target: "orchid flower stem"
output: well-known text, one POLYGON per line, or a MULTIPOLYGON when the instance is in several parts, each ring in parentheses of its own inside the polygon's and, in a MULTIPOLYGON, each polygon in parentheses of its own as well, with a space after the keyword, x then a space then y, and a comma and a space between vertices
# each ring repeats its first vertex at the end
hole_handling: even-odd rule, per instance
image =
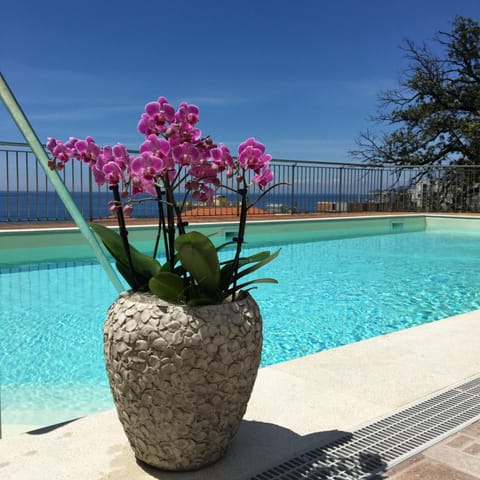
MULTIPOLYGON (((164 208, 162 200, 162 193, 161 188, 157 185, 155 185, 155 188, 157 196, 157 201, 159 218, 159 222, 157 232, 156 240, 154 249, 153 258, 156 258, 158 251, 158 247, 160 239, 161 233, 165 231, 165 217, 164 208)), ((169 258, 169 247, 165 233, 163 236, 164 240, 164 245, 166 258, 169 258)))
POLYGON ((121 200, 118 185, 113 185, 109 187, 112 191, 116 208, 115 210, 119 227, 120 234, 123 244, 132 278, 134 283, 133 288, 137 290, 138 286, 135 271, 131 255, 130 246, 128 240, 128 234, 123 213, 121 200))
POLYGON ((183 222, 181 215, 181 210, 176 204, 175 206, 175 213, 177 217, 177 227, 180 235, 182 235, 186 233, 185 228, 188 224, 187 222, 183 222))
MULTIPOLYGON (((175 200, 173 191, 174 189, 168 178, 164 178, 167 200, 167 213, 168 229, 167 227, 168 242, 171 256, 166 258, 170 263, 172 272, 174 271, 175 261, 175 225, 174 221, 176 215, 177 221, 177 227, 179 235, 184 235, 186 232, 184 227, 188 224, 182 221, 182 217, 181 215, 182 209, 175 200)), ((183 273, 183 280, 186 292, 187 291, 188 283, 188 277, 186 273, 183 273)))
POLYGON ((170 265, 171 272, 175 271, 174 270, 175 258, 175 229, 174 210, 173 205, 175 205, 175 201, 170 183, 169 184, 168 179, 164 179, 166 193, 167 213, 167 226, 164 230, 165 240, 167 246, 166 250, 168 250, 167 259, 170 265))
POLYGON ((239 265, 240 256, 244 239, 246 223, 248 209, 247 200, 247 189, 244 181, 244 188, 237 190, 241 196, 241 206, 239 224, 238 236, 235 240, 237 244, 236 249, 235 256, 233 261, 232 274, 232 301, 234 301, 236 294, 237 276, 239 265))
MULTIPOLYGON (((179 206, 177 201, 175 200, 173 192, 174 188, 167 178, 165 181, 167 193, 167 203, 171 208, 175 215, 177 219, 177 225, 178 233, 181 235, 186 234, 185 229, 186 223, 182 221, 182 208, 185 202, 186 196, 187 198, 188 193, 186 193, 183 201, 181 206, 179 206)), ((172 227, 174 225, 172 220, 172 227)))
POLYGON ((167 234, 169 250, 169 256, 168 260, 170 263, 172 273, 174 269, 175 258, 174 260, 175 250, 175 230, 174 217, 173 208, 171 205, 167 205, 167 234))

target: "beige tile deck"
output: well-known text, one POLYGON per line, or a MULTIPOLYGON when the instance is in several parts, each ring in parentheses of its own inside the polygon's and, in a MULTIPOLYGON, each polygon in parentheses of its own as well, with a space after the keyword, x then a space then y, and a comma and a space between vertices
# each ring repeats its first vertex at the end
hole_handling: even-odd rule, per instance
MULTIPOLYGON (((157 471, 138 464, 133 456, 114 412, 110 411, 80 419, 46 433, 17 435, 0 441, 0 479, 5 480, 49 479, 128 480, 158 479, 165 480, 243 480, 274 466, 303 450, 310 449, 335 437, 340 432, 348 432, 363 424, 392 413, 433 393, 480 375, 480 310, 392 334, 367 340, 260 370, 245 419, 224 458, 214 465, 198 472, 172 473, 157 471)), ((419 456, 385 474, 396 480, 409 478, 467 480, 479 477, 479 427, 473 426, 451 439, 451 445, 440 444, 431 448, 419 456), (461 434, 470 438, 462 440, 461 434)))

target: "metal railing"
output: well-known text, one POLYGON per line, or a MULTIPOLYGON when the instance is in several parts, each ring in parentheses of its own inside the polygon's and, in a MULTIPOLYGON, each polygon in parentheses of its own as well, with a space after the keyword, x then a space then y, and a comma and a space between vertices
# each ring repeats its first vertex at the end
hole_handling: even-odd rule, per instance
MULTIPOLYGON (((256 205, 255 214, 297 214, 318 212, 333 213, 378 211, 383 212, 407 211, 412 212, 480 212, 480 166, 441 166, 429 167, 407 166, 399 167, 343 163, 312 162, 297 160, 272 160, 271 165, 276 181, 284 184, 264 196, 256 205)), ((0 223, 23 222, 68 221, 70 216, 28 146, 22 143, 0 142, 0 223)), ((89 167, 79 162, 68 162, 61 174, 77 205, 85 218, 89 220, 110 217, 108 202, 111 198, 108 188, 98 188, 93 181, 89 167)), ((239 214, 238 199, 227 189, 221 187, 217 190, 214 204, 210 207, 195 201, 187 202, 185 212, 186 216, 214 216, 239 214)), ((155 218, 157 213, 155 202, 145 201, 135 206, 132 216, 139 218, 155 218)), ((250 199, 253 203, 262 192, 253 186, 250 199)))

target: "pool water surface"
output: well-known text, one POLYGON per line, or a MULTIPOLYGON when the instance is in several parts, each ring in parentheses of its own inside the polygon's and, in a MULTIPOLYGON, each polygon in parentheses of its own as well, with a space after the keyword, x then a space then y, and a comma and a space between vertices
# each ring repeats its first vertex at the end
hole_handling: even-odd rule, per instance
MULTIPOLYGON (((469 231, 431 231, 288 244, 270 245, 269 249, 281 248, 280 257, 256 273, 261 277, 271 276, 280 281, 278 285, 262 284, 252 293, 260 306, 264 320, 264 343, 262 367, 480 308, 480 233, 469 231)), ((3 423, 38 425, 53 423, 112 407, 102 356, 102 324, 107 310, 117 294, 101 267, 92 263, 26 265, 0 271, 0 304, 3 326, 0 338, 0 394, 3 423)), ((250 250, 257 253, 262 248, 257 247, 250 250)))

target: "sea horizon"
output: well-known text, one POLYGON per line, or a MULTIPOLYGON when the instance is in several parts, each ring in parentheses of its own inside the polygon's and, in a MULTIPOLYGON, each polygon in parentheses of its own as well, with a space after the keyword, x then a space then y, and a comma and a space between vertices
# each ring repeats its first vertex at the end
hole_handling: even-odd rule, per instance
MULTIPOLYGON (((59 220, 70 220, 72 219, 57 193, 53 191, 0 191, 0 222, 42 221, 59 220)), ((329 203, 348 202, 363 202, 372 199, 372 195, 368 195, 328 193, 277 193, 271 192, 257 201, 259 194, 250 195, 250 202, 260 209, 272 213, 307 213, 316 212, 318 203, 325 202, 329 203)), ((85 218, 105 218, 111 216, 108 202, 112 199, 111 192, 71 192, 72 197, 75 203, 85 218)), ((131 216, 135 218, 150 218, 158 216, 156 202, 146 200, 135 207, 131 216)), ((235 194, 221 192, 216 196, 214 207, 221 213, 221 207, 238 205, 239 198, 235 194)), ((189 203, 189 208, 196 208, 205 204, 189 203)))

